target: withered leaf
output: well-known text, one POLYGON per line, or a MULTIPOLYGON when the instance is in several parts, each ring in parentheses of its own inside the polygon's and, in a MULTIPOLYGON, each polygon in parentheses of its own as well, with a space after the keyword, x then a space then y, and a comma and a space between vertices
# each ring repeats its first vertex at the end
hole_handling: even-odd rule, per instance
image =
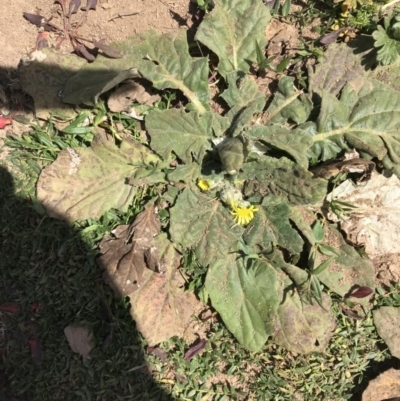
MULTIPOLYGON (((117 227, 113 236, 105 236, 99 245, 102 254, 97 260, 98 265, 105 270, 103 277, 113 290, 116 296, 126 296, 137 290, 142 283, 143 279, 143 273, 147 267, 145 252, 151 248, 154 237, 160 232, 160 221, 154 205, 151 205, 142 212, 138 214, 134 222, 130 225, 122 225, 117 227)), ((161 264, 155 260, 152 260, 153 266, 161 264)))
POLYGON ((64 6, 66 6, 65 1, 67 0, 55 0, 54 3, 56 3, 60 4, 63 10, 64 11, 66 7, 64 6))
POLYGON ((364 286, 360 286, 362 287, 359 287, 350 293, 347 297, 364 298, 370 295, 374 292, 370 287, 364 286))
POLYGON ((147 347, 147 353, 156 355, 158 358, 164 362, 166 362, 168 358, 167 359, 167 355, 160 347, 156 346, 151 346, 147 347))
POLYGON ((33 339, 28 341, 32 358, 34 364, 37 365, 41 364, 43 362, 44 356, 43 347, 40 340, 38 339, 33 339))
POLYGON ((153 105, 157 101, 161 100, 161 97, 155 92, 153 87, 140 80, 140 82, 134 81, 128 81, 122 85, 111 94, 108 100, 107 104, 111 111, 115 112, 130 111, 132 102, 135 101, 141 104, 153 105))
POLYGON ((40 15, 23 12, 23 17, 27 20, 32 24, 37 26, 38 27, 43 27, 46 25, 47 21, 48 20, 44 17, 40 15))
POLYGON ((93 40, 93 42, 94 46, 101 50, 105 55, 111 58, 120 58, 124 56, 117 50, 111 46, 104 43, 104 41, 103 39, 98 41, 93 40))
POLYGON ((161 266, 165 267, 165 273, 159 274, 146 269, 143 275, 143 284, 134 293, 130 294, 131 308, 131 314, 137 325, 138 329, 145 338, 150 346, 167 340, 176 335, 181 336, 190 322, 197 301, 193 293, 184 291, 184 286, 185 282, 178 270, 181 264, 182 257, 176 250, 165 234, 160 234, 154 240, 154 245, 158 252, 158 257, 161 266))
POLYGON ((89 52, 87 48, 82 44, 78 44, 74 46, 74 50, 79 54, 81 55, 89 61, 93 61, 95 60, 95 56, 89 52))
POLYGON ((77 326, 70 325, 64 328, 64 333, 71 348, 73 352, 80 354, 84 359, 89 358, 89 354, 93 347, 94 337, 92 333, 90 333, 89 328, 81 325, 77 326))
POLYGON ((81 5, 81 0, 71 0, 69 6, 69 16, 78 12, 81 5))
POLYGON ((91 9, 96 10, 97 2, 97 0, 87 0, 87 2, 86 6, 82 7, 83 12, 84 11, 91 10, 91 9))
POLYGON ((190 360, 202 350, 206 347, 206 345, 207 341, 205 339, 201 339, 197 344, 193 346, 185 353, 184 358, 184 359, 188 361, 190 360))
POLYGON ((324 35, 320 40, 320 43, 324 45, 328 45, 334 43, 339 37, 341 33, 349 29, 349 27, 343 27, 341 28, 324 35))

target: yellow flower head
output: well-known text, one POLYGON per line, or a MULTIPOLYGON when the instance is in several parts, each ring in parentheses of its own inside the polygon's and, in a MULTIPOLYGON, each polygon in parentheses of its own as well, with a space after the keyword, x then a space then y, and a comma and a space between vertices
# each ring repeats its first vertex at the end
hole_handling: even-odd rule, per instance
POLYGON ((211 185, 210 181, 209 181, 205 179, 199 179, 197 182, 197 186, 203 191, 209 191, 211 189, 211 185))
POLYGON ((231 212, 237 225, 245 225, 249 223, 254 217, 254 212, 258 210, 257 208, 251 205, 249 206, 234 206, 232 211, 231 212))

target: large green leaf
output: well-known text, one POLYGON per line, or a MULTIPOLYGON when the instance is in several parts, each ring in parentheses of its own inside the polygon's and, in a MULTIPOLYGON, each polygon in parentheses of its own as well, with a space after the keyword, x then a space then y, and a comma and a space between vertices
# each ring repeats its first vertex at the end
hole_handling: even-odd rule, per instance
POLYGON ((265 94, 258 90, 257 83, 241 72, 235 72, 229 73, 227 77, 228 89, 223 92, 221 96, 228 104, 232 109, 225 115, 231 122, 231 126, 229 132, 230 136, 236 136, 242 131, 245 126, 249 124, 256 113, 263 110, 266 100, 265 94))
POLYGON ((170 210, 170 232, 172 241, 181 245, 186 248, 194 248, 199 262, 205 267, 215 260, 225 256, 231 251, 237 249, 237 242, 243 232, 242 228, 234 225, 233 217, 226 207, 219 201, 202 194, 198 191, 186 188, 179 196, 174 206, 170 210))
POLYGON ((217 119, 217 126, 220 127, 220 122, 213 113, 208 112, 200 116, 198 113, 194 112, 185 113, 183 109, 171 109, 162 111, 158 110, 152 111, 146 118, 146 127, 151 139, 151 148, 167 160, 172 151, 186 164, 191 163, 193 158, 200 164, 207 150, 211 149, 211 140, 213 137, 213 125, 217 119))
POLYGON ((256 59, 256 52, 257 44, 262 48, 266 42, 264 32, 265 28, 271 17, 267 8, 261 1, 245 0, 215 0, 215 7, 210 13, 205 15, 204 19, 197 32, 195 39, 200 41, 218 55, 219 59, 218 72, 225 77, 230 72, 239 70, 247 72, 252 64, 256 59))
POLYGON ((292 352, 306 354, 312 352, 323 352, 333 334, 336 324, 330 310, 331 306, 331 298, 327 295, 323 293, 323 309, 316 301, 311 305, 302 303, 299 295, 293 288, 292 282, 285 275, 281 274, 277 277, 280 283, 279 293, 283 300, 280 304, 276 314, 276 318, 274 322, 274 328, 273 341, 292 352))
POLYGON ((296 89, 294 85, 294 78, 290 77, 283 77, 278 84, 278 90, 275 92, 274 97, 266 112, 266 124, 283 124, 287 122, 294 122, 297 124, 304 123, 309 116, 312 109, 312 103, 306 95, 296 89))
MULTIPOLYGON (((345 296, 354 288, 361 286, 366 286, 372 289, 375 289, 375 271, 371 261, 360 256, 354 248, 346 243, 340 232, 331 225, 324 225, 325 235, 329 240, 329 244, 339 250, 340 254, 327 269, 318 275, 319 280, 333 291, 341 296, 345 296)), ((360 303, 368 302, 368 299, 356 299, 360 303)))
POLYGON ((336 157, 341 151, 355 148, 365 157, 370 158, 375 157, 383 161, 383 165, 387 168, 393 169, 396 174, 400 175, 400 93, 389 88, 377 81, 351 81, 343 88, 340 100, 328 92, 323 92, 321 110, 316 124, 310 123, 303 127, 313 136, 312 156, 324 160, 336 157))
POLYGON ((252 246, 256 245, 260 247, 264 250, 270 250, 273 245, 278 245, 287 250, 293 254, 300 253, 303 248, 303 241, 297 231, 290 224, 289 219, 291 211, 287 204, 279 198, 271 196, 265 197, 261 206, 259 206, 254 218, 245 230, 243 237, 247 244, 252 246))
MULTIPOLYGON (((246 132, 246 135, 253 140, 258 140, 269 145, 269 148, 282 150, 289 155, 298 163, 303 167, 308 168, 308 163, 307 152, 313 144, 312 136, 307 132, 300 129, 290 130, 283 127, 275 126, 270 126, 266 127, 262 126, 257 126, 246 132)), ((268 145, 266 149, 268 151, 268 145)))
POLYGON ((322 179, 316 178, 308 170, 284 157, 278 159, 267 156, 261 156, 254 160, 250 161, 243 164, 242 171, 239 175, 239 179, 247 180, 245 184, 245 195, 250 196, 256 194, 266 195, 267 194, 279 195, 285 198, 290 203, 295 205, 304 204, 315 203, 321 200, 326 193, 327 185, 327 181, 322 179))
MULTIPOLYGON (((129 183, 129 178, 135 175, 136 171, 144 165, 156 164, 161 160, 146 147, 138 143, 129 141, 122 141, 119 147, 102 136, 97 136, 89 148, 69 148, 60 152, 55 162, 48 166, 41 172, 37 186, 37 198, 45 207, 50 216, 71 222, 79 219, 98 218, 106 211, 112 208, 117 208, 123 212, 127 210, 136 193, 136 187, 129 183)), ((147 183, 144 177, 142 183, 147 183)), ((150 174, 148 180, 152 181, 150 174)))
POLYGON ((154 31, 148 31, 142 34, 136 35, 122 43, 119 48, 124 53, 124 57, 120 59, 109 59, 100 55, 93 63, 85 65, 75 76, 68 81, 64 91, 63 101, 74 104, 94 102, 100 94, 118 84, 123 78, 124 74, 135 74, 137 69, 142 76, 152 82, 154 87, 162 90, 168 88, 181 90, 191 103, 191 107, 202 113, 206 111, 209 107, 208 68, 208 58, 192 59, 189 54, 185 30, 178 30, 161 36, 154 31))
POLYGON ((278 284, 275 269, 266 262, 259 260, 247 265, 243 259, 235 260, 234 254, 212 262, 208 270, 205 284, 213 306, 220 314, 226 325, 242 345, 252 351, 259 351, 265 343, 273 328, 272 322, 278 307, 280 300, 277 293, 278 284))

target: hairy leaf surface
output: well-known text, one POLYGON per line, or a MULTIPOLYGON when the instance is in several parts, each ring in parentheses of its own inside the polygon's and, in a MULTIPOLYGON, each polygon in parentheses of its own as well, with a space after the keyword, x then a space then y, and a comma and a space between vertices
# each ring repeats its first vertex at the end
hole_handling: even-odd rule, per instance
POLYGON ((55 162, 48 166, 41 172, 37 186, 37 198, 44 206, 50 216, 71 222, 79 219, 98 218, 106 211, 112 208, 117 208, 123 212, 127 210, 136 193, 136 187, 129 184, 128 179, 133 175, 140 165, 159 162, 159 157, 146 147, 138 143, 123 141, 119 147, 102 136, 97 136, 89 148, 66 149, 60 152, 55 162))
POLYGON ((243 229, 234 225, 233 217, 228 210, 219 200, 215 200, 194 190, 187 188, 179 195, 174 207, 170 209, 170 232, 172 241, 181 245, 186 248, 194 248, 197 257, 200 263, 205 266, 229 253, 233 249, 237 248, 237 242, 243 232, 243 229))
POLYGON ((229 255, 212 263, 209 268, 206 279, 206 288, 210 296, 213 307, 218 311, 227 327, 235 336, 241 344, 250 350, 256 352, 262 348, 273 329, 272 321, 278 308, 280 300, 277 291, 278 284, 275 269, 264 261, 253 261, 249 266, 241 259, 235 260, 235 255, 229 255))
POLYGON ((265 44, 264 30, 271 17, 269 12, 262 2, 257 2, 250 0, 215 0, 215 7, 210 13, 205 15, 204 19, 196 34, 195 39, 201 42, 218 55, 219 59, 218 72, 225 77, 229 72, 240 70, 244 72, 248 71, 251 65, 256 59, 256 49, 257 43, 262 48, 265 44))
POLYGON ((313 352, 322 352, 326 347, 333 334, 336 324, 330 310, 331 306, 331 299, 328 295, 323 294, 323 309, 316 301, 312 305, 303 303, 300 298, 297 292, 292 290, 292 282, 282 275, 279 275, 281 282, 279 294, 282 296, 283 301, 279 306, 276 315, 276 319, 274 323, 274 328, 273 341, 292 352, 305 354, 313 352))
POLYGON ((312 103, 306 95, 302 94, 302 92, 297 90, 294 85, 294 78, 290 77, 283 77, 278 84, 278 90, 275 92, 274 97, 266 112, 266 124, 282 124, 288 122, 294 122, 297 124, 304 123, 307 119, 312 109, 312 103))
MULTIPOLYGON (((325 234, 330 240, 328 244, 339 250, 340 254, 328 268, 317 276, 319 280, 333 291, 342 296, 344 296, 357 286, 364 286, 375 289, 375 272, 371 261, 360 256, 358 252, 351 246, 346 243, 339 231, 335 229, 332 225, 324 225, 325 234)), ((368 299, 360 299, 356 302, 364 303, 368 302, 368 299)))
MULTIPOLYGON (((300 129, 291 130, 291 131, 283 127, 275 126, 266 126, 268 127, 257 126, 246 132, 246 135, 253 140, 258 140, 269 145, 269 148, 282 150, 289 155, 298 163, 303 167, 308 168, 308 163, 307 152, 313 144, 312 136, 308 133, 300 129)), ((266 149, 268 151, 268 145, 266 149)))
POLYGON ((266 97, 258 88, 256 82, 250 79, 246 74, 244 77, 242 72, 233 72, 228 74, 227 79, 228 85, 228 89, 223 92, 221 96, 228 104, 232 109, 225 115, 231 122, 231 126, 228 133, 232 136, 240 134, 244 127, 250 123, 256 113, 261 112, 263 109, 266 101, 266 97))
POLYGON ((192 163, 192 158, 200 164, 207 150, 211 149, 211 140, 213 137, 213 123, 215 122, 213 113, 208 112, 200 116, 198 113, 194 112, 185 113, 184 110, 171 109, 162 111, 156 110, 151 112, 146 118, 146 127, 151 139, 151 148, 167 160, 172 151, 186 164, 192 163))
POLYGON ((258 207, 258 210, 254 218, 245 230, 243 237, 247 244, 252 246, 257 245, 266 250, 271 249, 272 245, 278 245, 287 250, 293 254, 300 253, 303 248, 303 241, 297 231, 291 225, 289 221, 290 209, 287 204, 282 201, 282 199, 270 196, 267 196, 263 201, 262 205, 258 207))
POLYGON ((290 203, 294 205, 313 203, 320 201, 326 193, 327 181, 325 180, 313 177, 312 173, 295 163, 284 157, 278 159, 266 156, 257 157, 257 160, 248 162, 243 165, 243 172, 239 174, 239 179, 248 180, 245 185, 245 193, 247 197, 257 193, 264 196, 268 194, 279 195, 283 197, 290 203))
POLYGON ((79 104, 96 102, 99 95, 115 86, 120 82, 133 74, 137 75, 137 71, 145 78, 151 81, 156 89, 172 88, 181 90, 191 103, 192 107, 200 112, 204 112, 209 108, 208 69, 208 58, 192 59, 189 54, 185 30, 178 30, 160 36, 154 31, 148 31, 142 34, 136 35, 122 43, 119 48, 125 56, 120 59, 110 59, 99 55, 93 63, 85 65, 73 78, 69 80, 65 88, 63 100, 68 103, 79 104))
POLYGON ((131 314, 137 325, 138 330, 142 333, 150 346, 167 340, 176 335, 182 336, 184 330, 189 323, 195 306, 197 302, 194 294, 183 290, 183 287, 185 282, 177 270, 181 262, 181 257, 168 239, 166 235, 160 235, 155 238, 154 243, 158 259, 165 273, 161 274, 146 270, 144 274, 144 280, 140 288, 130 295, 131 309, 131 314))
POLYGON ((358 55, 354 54, 354 49, 345 43, 332 43, 326 50, 320 63, 315 66, 313 71, 309 71, 309 83, 308 87, 311 92, 316 93, 320 98, 324 91, 328 92, 334 95, 338 95, 347 82, 362 78, 365 76, 365 69, 361 62, 362 58, 361 54, 358 55))
POLYGON ((326 160, 336 157, 340 151, 356 148, 364 156, 368 158, 375 157, 382 160, 384 167, 394 169, 395 174, 400 175, 400 93, 389 88, 379 82, 371 80, 366 81, 349 82, 343 89, 340 100, 327 92, 323 92, 321 110, 316 124, 312 123, 303 128, 313 135, 314 144, 311 150, 314 157, 326 160))

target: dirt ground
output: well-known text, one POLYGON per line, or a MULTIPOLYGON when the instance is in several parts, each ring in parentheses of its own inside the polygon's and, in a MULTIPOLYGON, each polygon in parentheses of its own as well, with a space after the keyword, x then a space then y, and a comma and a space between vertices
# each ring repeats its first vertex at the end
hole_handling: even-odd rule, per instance
MULTIPOLYGON (((97 9, 90 11, 87 23, 78 31, 85 37, 98 39, 103 38, 109 43, 121 41, 137 33, 151 29, 164 33, 179 27, 184 27, 191 23, 189 12, 190 0, 98 0, 97 9), (139 12, 135 15, 116 17, 129 12, 139 12)), ((35 45, 38 29, 23 18, 23 12, 42 15, 47 18, 53 16, 52 22, 56 23, 60 20, 59 13, 60 6, 52 0, 0 0, 0 12, 3 17, 0 21, 0 45, 2 50, 0 54, 0 66, 1 70, 10 69, 15 70, 21 57, 32 50, 35 45)), ((86 5, 86 0, 82 0, 82 6, 86 5)))

